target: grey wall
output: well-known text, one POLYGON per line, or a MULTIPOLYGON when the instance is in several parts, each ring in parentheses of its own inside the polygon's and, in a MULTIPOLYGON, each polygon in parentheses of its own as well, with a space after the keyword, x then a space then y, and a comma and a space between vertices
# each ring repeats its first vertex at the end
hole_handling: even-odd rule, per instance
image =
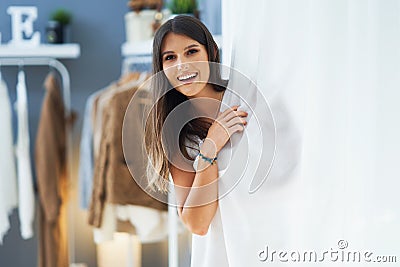
MULTIPOLYGON (((79 116, 74 129, 74 174, 76 175, 79 158, 79 143, 83 111, 87 97, 93 92, 109 84, 120 77, 122 60, 120 48, 125 39, 124 16, 128 9, 124 0, 116 1, 71 0, 0 0, 0 30, 3 44, 11 40, 11 20, 6 11, 8 6, 15 5, 38 6, 38 18, 35 22, 34 29, 41 32, 43 43, 45 34, 44 29, 50 13, 57 8, 63 7, 73 12, 73 21, 71 27, 71 41, 81 45, 81 55, 79 59, 61 60, 70 72, 72 96, 72 108, 77 111, 79 116)), ((19 223, 16 210, 11 217, 11 229, 4 239, 4 243, 0 247, 0 267, 36 266, 37 258, 37 221, 35 221, 35 237, 29 240, 22 240, 19 231, 19 223)), ((74 233, 74 248, 76 262, 85 262, 91 267, 96 265, 95 247, 92 240, 92 233, 86 222, 86 213, 79 209, 76 198, 76 185, 72 189, 73 197, 72 202, 73 206, 72 217, 70 223, 74 233)), ((42 84, 49 69, 48 67, 25 67, 27 79, 29 106, 30 133, 32 149, 34 143, 41 103, 44 93, 42 84)), ((200 5, 202 18, 213 33, 219 34, 221 29, 219 16, 220 12, 220 0, 202 0, 200 5)), ((167 266, 167 248, 166 243, 151 245, 144 245, 143 250, 143 266, 167 266)), ((3 67, 0 68, 4 78, 8 85, 11 100, 15 101, 15 92, 17 67, 3 67)), ((183 256, 183 261, 187 263, 188 259, 183 256)))

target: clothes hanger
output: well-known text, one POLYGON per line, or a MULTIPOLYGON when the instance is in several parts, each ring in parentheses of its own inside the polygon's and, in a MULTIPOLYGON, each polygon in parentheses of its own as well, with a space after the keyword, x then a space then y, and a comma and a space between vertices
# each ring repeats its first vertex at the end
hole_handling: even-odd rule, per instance
POLYGON ((25 60, 21 59, 18 64, 18 71, 23 71, 24 61, 25 60))
POLYGON ((24 60, 22 59, 21 59, 18 64, 18 82, 21 82, 21 79, 25 80, 24 64, 24 60))
POLYGON ((20 81, 19 79, 23 79, 25 80, 24 64, 24 60, 22 59, 21 59, 18 64, 18 77, 18 81, 20 81))

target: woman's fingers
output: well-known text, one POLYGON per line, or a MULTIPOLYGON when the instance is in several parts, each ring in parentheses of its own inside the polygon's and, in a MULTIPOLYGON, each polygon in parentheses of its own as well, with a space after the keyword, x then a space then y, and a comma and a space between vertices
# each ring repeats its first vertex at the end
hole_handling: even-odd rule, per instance
POLYGON ((248 116, 247 112, 241 110, 237 110, 238 106, 232 106, 232 107, 225 110, 224 112, 220 113, 220 115, 217 119, 218 123, 222 126, 229 136, 233 133, 244 129, 243 125, 247 125, 247 121, 243 118, 248 116), (234 126, 236 125, 240 125, 242 127, 234 126))
POLYGON ((233 106, 229 108, 228 108, 224 111, 223 111, 219 117, 220 119, 224 118, 230 113, 237 110, 239 106, 235 105, 237 106, 233 106))
POLYGON ((240 124, 235 124, 235 125, 229 128, 229 135, 231 136, 234 134, 232 133, 239 132, 240 132, 244 130, 244 125, 240 124))
POLYGON ((244 118, 240 117, 235 117, 233 118, 227 122, 226 121, 226 126, 229 128, 237 124, 239 124, 246 125, 247 123, 247 122, 244 118))
POLYGON ((226 134, 228 139, 232 136, 233 133, 243 131, 244 129, 244 127, 247 123, 247 121, 240 117, 236 117, 227 122, 218 122, 218 123, 223 129, 226 134))
POLYGON ((224 112, 220 113, 219 114, 218 119, 221 120, 229 121, 231 119, 236 116, 243 116, 241 117, 247 116, 247 112, 240 110, 238 110, 239 106, 237 105, 231 107, 226 109, 224 112))
POLYGON ((224 117, 224 120, 228 122, 229 121, 234 118, 239 117, 247 117, 247 112, 243 111, 233 111, 229 113, 224 117))
POLYGON ((207 136, 215 142, 217 147, 217 153, 221 149, 235 132, 240 132, 244 130, 244 127, 247 123, 245 117, 247 117, 247 112, 241 110, 237 110, 239 106, 234 106, 227 109, 221 113, 219 115, 209 129, 207 136))

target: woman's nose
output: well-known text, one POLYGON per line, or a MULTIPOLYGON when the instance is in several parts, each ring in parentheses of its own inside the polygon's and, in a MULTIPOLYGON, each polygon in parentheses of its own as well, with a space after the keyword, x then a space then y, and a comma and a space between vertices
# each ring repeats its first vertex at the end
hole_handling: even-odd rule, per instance
POLYGON ((188 63, 180 59, 178 59, 177 66, 177 70, 179 71, 183 71, 188 70, 189 66, 188 63))

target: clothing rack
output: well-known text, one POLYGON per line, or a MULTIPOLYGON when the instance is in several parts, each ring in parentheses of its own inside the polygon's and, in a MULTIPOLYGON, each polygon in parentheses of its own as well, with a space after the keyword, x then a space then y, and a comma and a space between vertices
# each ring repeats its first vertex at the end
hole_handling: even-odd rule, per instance
MULTIPOLYGON (((63 99, 65 110, 65 118, 67 122, 70 121, 71 115, 71 103, 70 82, 70 78, 68 70, 61 62, 54 58, 48 57, 33 57, 17 56, 9 57, 1 55, 0 58, 0 72, 2 67, 11 66, 22 68, 26 66, 48 66, 58 71, 62 79, 63 99)), ((72 176, 72 162, 73 156, 72 151, 73 145, 72 140, 71 123, 66 123, 66 144, 67 170, 67 177, 71 186, 72 176)), ((75 254, 74 247, 75 243, 74 234, 73 223, 68 223, 68 237, 69 259, 71 266, 72 266, 75 259, 75 254)), ((68 220, 72 220, 73 209, 71 201, 70 201, 68 207, 68 214, 69 212, 68 220)), ((78 57, 80 52, 78 46, 78 53, 74 57, 78 57)), ((73 190, 69 190, 70 194, 73 190)), ((71 196, 69 200, 72 200, 71 196)))
POLYGON ((28 57, 27 58, 23 57, 18 57, 14 58, 0 58, 0 68, 4 66, 16 66, 20 67, 29 66, 48 66, 53 68, 57 70, 61 76, 62 80, 63 94, 65 108, 66 118, 68 118, 71 114, 70 88, 70 79, 69 74, 65 66, 61 62, 56 59, 52 58, 44 58, 36 57, 32 58, 28 57))

